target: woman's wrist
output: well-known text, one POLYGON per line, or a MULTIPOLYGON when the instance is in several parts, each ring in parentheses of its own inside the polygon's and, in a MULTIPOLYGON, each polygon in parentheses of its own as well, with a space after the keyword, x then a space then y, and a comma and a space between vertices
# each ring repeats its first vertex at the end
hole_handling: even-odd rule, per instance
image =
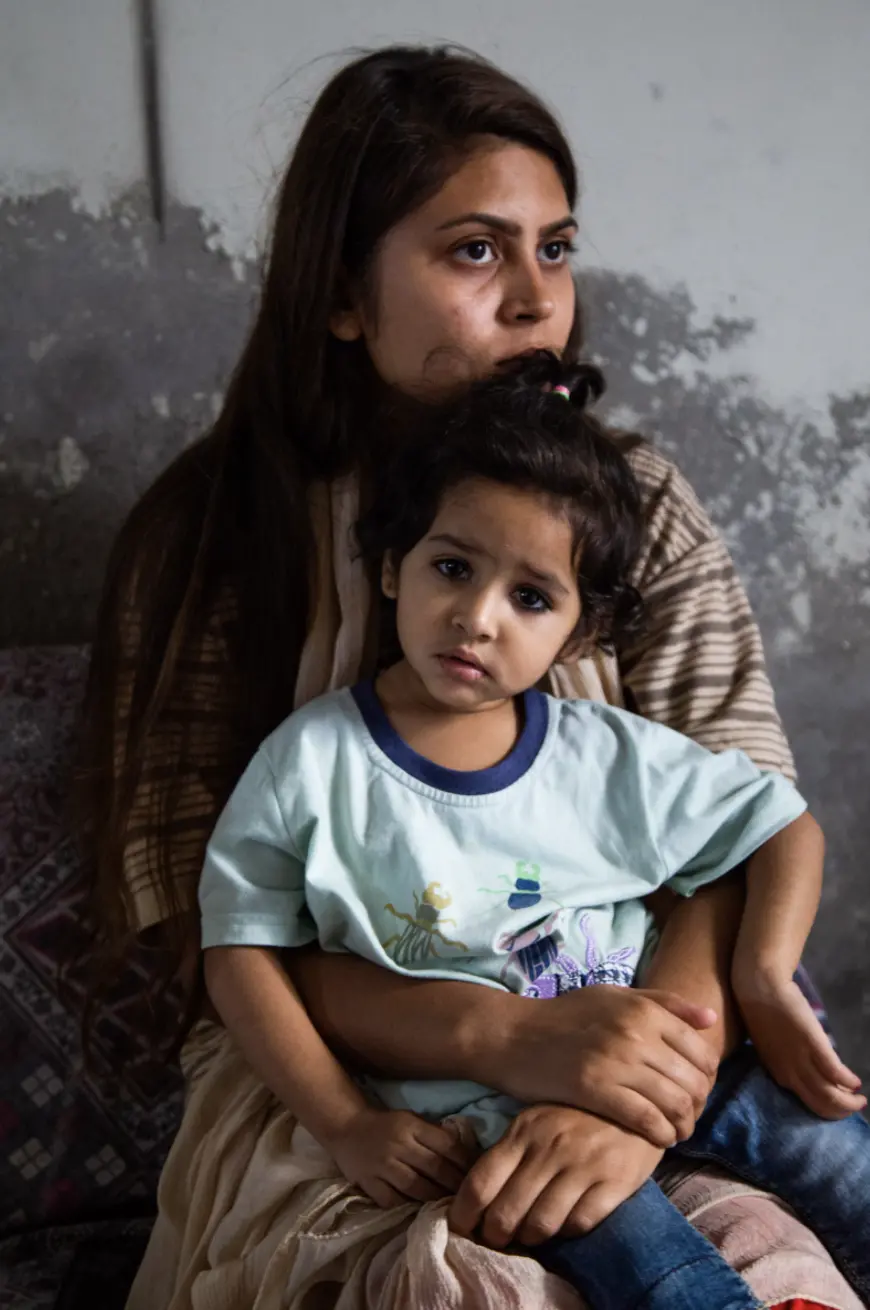
POLYGON ((516 1058, 522 1023, 528 1009, 523 998, 488 987, 477 987, 478 996, 471 997, 457 1026, 456 1039, 457 1075, 502 1091, 508 1060, 516 1058))

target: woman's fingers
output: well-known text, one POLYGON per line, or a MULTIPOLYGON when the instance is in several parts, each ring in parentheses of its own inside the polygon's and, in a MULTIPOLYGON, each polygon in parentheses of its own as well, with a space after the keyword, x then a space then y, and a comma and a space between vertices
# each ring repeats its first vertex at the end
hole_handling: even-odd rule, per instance
POLYGON ((711 1081, 715 1079, 718 1072, 719 1059, 715 1051, 708 1041, 697 1032, 669 1016, 670 1022, 663 1025, 661 1033, 662 1043, 671 1049, 698 1072, 711 1081))
POLYGON ((472 1167, 464 1179, 454 1200, 449 1213, 450 1227, 459 1234, 468 1237, 473 1234, 486 1210, 494 1198, 498 1196, 507 1181, 521 1162, 523 1154, 521 1146, 504 1139, 483 1155, 472 1167))
POLYGON ((689 1001, 675 993, 657 989, 636 989, 642 994, 653 1000, 664 1009, 694 1029, 703 1030, 710 1028, 715 1024, 718 1016, 716 1011, 709 1007, 701 1006, 689 1001))
POLYGON ((502 1249, 514 1240, 534 1205, 553 1178, 553 1167, 547 1163, 546 1157, 525 1155, 515 1170, 507 1177, 498 1193, 491 1198, 485 1209, 480 1227, 480 1237, 485 1244, 496 1249, 502 1249))
POLYGON ((625 1198, 617 1192, 607 1183, 598 1182, 592 1184, 584 1193, 569 1214, 564 1225, 565 1235, 585 1235, 610 1215, 625 1198))
POLYGON ((517 1238, 523 1245, 534 1246, 554 1236, 563 1230, 570 1215, 582 1199, 583 1187, 574 1173, 565 1171, 554 1178, 543 1188, 530 1208, 517 1231, 517 1238))
MULTIPOLYGON (((679 1139, 673 1122, 659 1107, 656 1101, 666 1099, 660 1095, 656 1096, 659 1089, 657 1083, 654 1089, 635 1090, 631 1087, 616 1085, 607 1089, 606 1097, 602 1098, 600 1111, 594 1104, 584 1107, 591 1113, 598 1113, 622 1127, 637 1134, 661 1149, 673 1147, 679 1139)), ((643 1081, 638 1074, 633 1074, 639 1083, 643 1081)))

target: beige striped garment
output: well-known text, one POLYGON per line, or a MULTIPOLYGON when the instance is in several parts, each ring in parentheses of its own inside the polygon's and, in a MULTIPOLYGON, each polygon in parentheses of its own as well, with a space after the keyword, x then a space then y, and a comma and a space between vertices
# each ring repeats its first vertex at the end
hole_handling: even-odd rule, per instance
MULTIPOLYGON (((629 708, 687 734, 713 751, 741 747, 762 767, 794 776, 793 764, 766 673, 760 634, 725 546, 685 479, 671 462, 643 442, 626 451, 644 496, 647 533, 634 580, 647 604, 647 622, 641 639, 620 654, 617 675, 609 678, 605 659, 598 692, 583 692, 579 685, 590 681, 568 670, 553 679, 553 689, 561 694, 588 694, 618 701, 620 692, 629 708)), ((234 595, 227 590, 199 640, 183 656, 171 702, 152 740, 138 785, 125 853, 125 873, 135 930, 141 931, 165 919, 176 908, 193 911, 205 847, 219 810, 233 783, 230 729, 231 679, 226 632, 235 619, 234 595), (155 881, 157 835, 170 823, 177 906, 166 906, 155 881), (174 775, 183 725, 189 732, 185 767, 171 804, 167 795, 167 780, 174 775)), ((118 704, 119 758, 122 751, 136 661, 137 631, 132 621, 125 634, 126 666, 118 704)))

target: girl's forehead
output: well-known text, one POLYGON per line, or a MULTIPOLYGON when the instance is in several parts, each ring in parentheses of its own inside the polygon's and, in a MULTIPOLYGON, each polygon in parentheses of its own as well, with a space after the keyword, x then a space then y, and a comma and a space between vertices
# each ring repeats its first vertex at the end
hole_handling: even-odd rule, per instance
POLYGON ((547 563, 547 572, 557 568, 559 572, 573 578, 574 534, 566 511, 544 492, 533 488, 515 487, 481 479, 468 479, 445 492, 428 537, 449 537, 469 548, 505 563, 514 558, 547 563))

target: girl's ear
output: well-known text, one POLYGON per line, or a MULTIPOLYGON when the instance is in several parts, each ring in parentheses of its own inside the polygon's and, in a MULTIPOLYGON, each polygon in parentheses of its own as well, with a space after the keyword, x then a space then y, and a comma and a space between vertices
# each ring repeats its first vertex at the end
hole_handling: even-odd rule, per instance
POLYGON ((581 620, 558 654, 555 663, 566 663, 591 656, 597 645, 598 630, 596 626, 589 626, 581 620))
POLYGON ((381 588, 385 597, 396 601, 398 595, 398 570, 396 566, 393 552, 387 552, 383 558, 381 573, 381 588))

